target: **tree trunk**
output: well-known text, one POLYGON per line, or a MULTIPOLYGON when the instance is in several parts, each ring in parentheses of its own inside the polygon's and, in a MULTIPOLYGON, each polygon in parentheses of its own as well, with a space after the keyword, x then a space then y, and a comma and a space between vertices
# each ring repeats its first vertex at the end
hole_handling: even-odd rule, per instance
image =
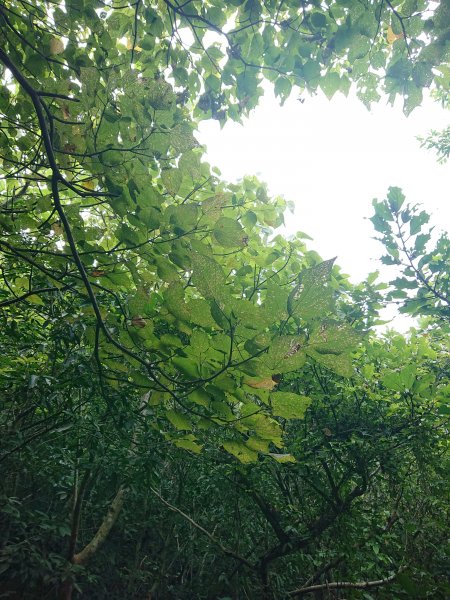
POLYGON ((268 574, 268 569, 266 564, 262 564, 260 568, 260 578, 262 586, 262 590, 261 599, 264 600, 272 600, 273 597, 268 574))
POLYGON ((73 588, 73 584, 72 579, 69 577, 67 577, 60 586, 58 596, 58 600, 72 600, 73 588))
MULTIPOLYGON (((91 557, 100 547, 104 542, 117 519, 124 503, 125 490, 121 485, 113 500, 103 521, 91 541, 78 553, 74 553, 74 542, 76 542, 76 536, 72 536, 71 544, 73 549, 72 554, 69 559, 70 563, 80 565, 86 564, 91 557)), ((58 600, 72 600, 73 591, 74 585, 71 577, 69 574, 59 587, 58 600)), ((78 521, 76 525, 76 535, 78 531, 79 513, 73 517, 78 521)))

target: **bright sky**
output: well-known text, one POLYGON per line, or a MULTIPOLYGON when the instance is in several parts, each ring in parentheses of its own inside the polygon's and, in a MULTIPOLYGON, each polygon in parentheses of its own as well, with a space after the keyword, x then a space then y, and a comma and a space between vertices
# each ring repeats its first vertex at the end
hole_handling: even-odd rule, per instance
POLYGON ((286 213, 286 234, 301 230, 314 238, 308 245, 326 259, 337 255, 337 262, 354 282, 364 279, 368 272, 380 269, 386 281, 394 277, 392 271, 383 267, 377 260, 382 255, 382 246, 372 238, 375 233, 368 218, 374 213, 371 204, 373 198, 383 199, 390 185, 402 187, 408 202, 421 203, 432 216, 433 225, 445 230, 450 230, 450 163, 438 165, 434 151, 422 149, 415 136, 424 135, 431 129, 441 130, 448 125, 450 114, 429 98, 407 118, 402 113, 401 104, 391 107, 382 101, 369 112, 356 97, 337 95, 330 102, 321 94, 307 98, 303 104, 293 97, 281 107, 269 91, 243 126, 229 121, 221 131, 219 123, 210 120, 201 123, 198 140, 207 146, 207 160, 220 169, 225 180, 235 181, 248 174, 256 175, 268 184, 271 195, 281 195, 295 202, 295 214, 286 213))
POLYGON ((235 181, 246 175, 256 175, 268 184, 270 192, 295 202, 295 215, 286 214, 286 231, 290 234, 300 229, 315 239, 309 244, 325 258, 337 255, 339 263, 355 282, 379 266, 375 261, 383 247, 372 239, 374 231, 368 218, 374 213, 371 204, 373 198, 383 199, 390 184, 401 187, 410 203, 422 203, 431 214, 434 224, 443 229, 450 230, 450 163, 439 165, 433 151, 421 148, 415 136, 424 135, 431 129, 443 129, 449 123, 449 113, 429 99, 406 119, 399 106, 376 105, 370 112, 355 98, 336 95, 330 103, 322 94, 307 98, 303 104, 292 98, 282 108, 268 92, 243 126, 229 121, 221 131, 219 123, 210 120, 201 123, 198 140, 207 146, 207 159, 221 170, 225 180, 235 181))

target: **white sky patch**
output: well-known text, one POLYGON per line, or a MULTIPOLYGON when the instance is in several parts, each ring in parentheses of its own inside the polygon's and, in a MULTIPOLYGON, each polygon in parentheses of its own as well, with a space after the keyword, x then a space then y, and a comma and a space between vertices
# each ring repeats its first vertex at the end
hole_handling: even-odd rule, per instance
POLYGON ((207 161, 220 169, 225 180, 236 181, 246 175, 256 175, 268 184, 271 195, 281 195, 295 203, 295 214, 286 213, 285 235, 301 230, 315 239, 307 244, 326 259, 337 255, 337 262, 354 282, 364 279, 369 272, 379 269, 385 281, 394 278, 394 272, 378 262, 384 248, 373 239, 375 232, 368 218, 373 215, 372 198, 384 199, 389 186, 401 187, 409 203, 420 203, 431 215, 431 222, 440 230, 450 230, 450 163, 438 165, 435 153, 420 147, 416 135, 424 136, 432 129, 441 130, 448 125, 450 113, 429 98, 407 118, 403 115, 400 102, 393 107, 381 101, 369 112, 351 92, 348 98, 338 95, 329 102, 322 93, 307 98, 303 104, 294 98, 289 99, 282 108, 271 92, 267 92, 243 126, 229 121, 221 131, 219 123, 210 120, 200 123, 198 140, 207 146, 207 161))

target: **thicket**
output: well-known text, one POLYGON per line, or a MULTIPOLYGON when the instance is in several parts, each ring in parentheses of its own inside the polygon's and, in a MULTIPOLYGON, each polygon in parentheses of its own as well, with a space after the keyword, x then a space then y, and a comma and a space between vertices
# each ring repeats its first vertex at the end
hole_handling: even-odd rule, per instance
MULTIPOLYGON (((243 120, 258 103, 266 79, 282 102, 290 95, 322 90, 329 98, 352 87, 368 107, 383 94, 402 96, 406 115, 420 104, 424 87, 448 102, 450 3, 419 0, 239 1, 41 1, 11 0, 0 4, 0 321, 1 367, 0 598, 250 599, 255 598, 448 598, 449 586, 449 299, 450 244, 447 235, 435 235, 422 208, 408 205, 400 189, 391 186, 384 201, 375 201, 371 220, 384 248, 383 263, 395 267, 395 278, 387 286, 373 273, 354 286, 334 263, 309 250, 302 234, 287 239, 275 233, 283 222, 286 200, 270 197, 264 184, 252 177, 229 185, 206 162, 194 134, 199 119, 243 120), (377 332, 379 312, 389 302, 421 321, 407 334, 377 332)), ((448 130, 431 133, 424 142, 446 159, 448 130)))

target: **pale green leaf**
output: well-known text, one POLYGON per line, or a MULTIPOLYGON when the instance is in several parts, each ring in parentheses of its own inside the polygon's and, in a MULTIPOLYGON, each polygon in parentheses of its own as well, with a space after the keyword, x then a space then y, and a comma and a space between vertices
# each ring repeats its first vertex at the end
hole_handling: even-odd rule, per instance
POLYGON ((192 430, 192 424, 190 420, 183 414, 177 411, 173 410, 168 410, 166 413, 166 417, 169 421, 176 429, 181 430, 192 430))
POLYGON ((270 396, 274 416, 279 416, 288 419, 303 419, 306 411, 311 402, 311 398, 293 393, 289 392, 273 392, 270 396))
POLYGON ((223 443, 223 447, 226 451, 234 456, 241 462, 245 464, 256 462, 258 459, 258 453, 247 446, 243 442, 237 441, 228 441, 223 443))

